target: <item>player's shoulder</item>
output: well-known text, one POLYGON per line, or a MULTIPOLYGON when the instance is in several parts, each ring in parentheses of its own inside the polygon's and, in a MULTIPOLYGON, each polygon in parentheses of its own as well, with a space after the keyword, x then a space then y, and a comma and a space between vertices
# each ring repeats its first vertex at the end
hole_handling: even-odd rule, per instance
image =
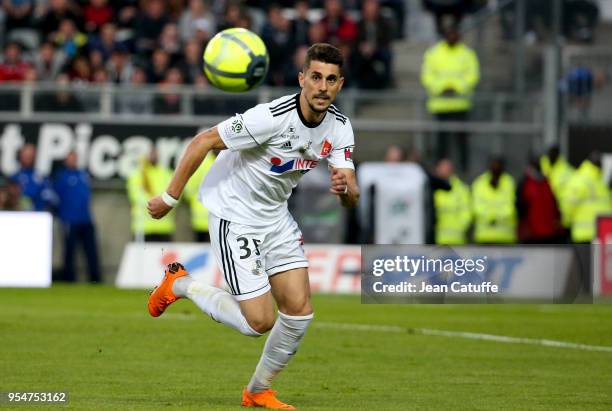
POLYGON ((335 121, 336 122, 340 123, 341 126, 346 126, 350 127, 350 122, 347 116, 342 113, 334 104, 331 104, 328 109, 328 113, 332 115, 334 117, 335 121))
POLYGON ((267 111, 272 117, 279 118, 285 115, 290 113, 298 107, 298 98, 299 94, 293 94, 289 95, 286 95, 276 99, 268 103, 264 103, 263 105, 267 111))

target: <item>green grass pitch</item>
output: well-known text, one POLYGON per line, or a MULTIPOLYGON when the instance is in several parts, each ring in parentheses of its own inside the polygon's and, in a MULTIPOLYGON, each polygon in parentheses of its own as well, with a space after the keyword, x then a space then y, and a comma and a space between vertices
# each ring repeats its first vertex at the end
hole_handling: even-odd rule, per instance
MULTIPOLYGON (((305 410, 488 410, 492 409, 567 410, 612 410, 612 353, 415 334, 409 329, 424 328, 553 340, 612 347, 612 305, 361 305, 359 297, 315 295, 315 319, 297 355, 275 382, 280 398, 305 410), (358 329, 347 327, 346 323, 401 326, 406 332, 358 329)), ((194 409, 239 410, 241 392, 257 362, 264 340, 247 338, 209 319, 188 301, 177 301, 162 318, 151 319, 146 311, 147 291, 123 291, 108 287, 76 286, 56 286, 46 290, 0 289, 0 391, 69 391, 71 409, 146 410, 194 409)), ((35 409, 58 408, 37 405, 35 409)))

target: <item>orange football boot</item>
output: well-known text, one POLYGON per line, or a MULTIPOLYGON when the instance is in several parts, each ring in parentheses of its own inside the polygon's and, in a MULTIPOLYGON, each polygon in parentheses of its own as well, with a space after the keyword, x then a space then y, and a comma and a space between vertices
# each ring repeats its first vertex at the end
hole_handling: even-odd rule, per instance
POLYGON ((277 399, 275 395, 277 391, 270 389, 266 390, 262 392, 254 393, 249 392, 245 386, 243 392, 241 405, 245 407, 260 407, 269 409, 292 410, 296 409, 293 405, 286 404, 277 399))
POLYGON ((165 311, 168 306, 180 298, 173 293, 172 288, 174 281, 178 278, 189 274, 179 262, 175 262, 168 265, 163 279, 160 284, 151 293, 148 302, 148 310, 151 316, 158 317, 165 311))

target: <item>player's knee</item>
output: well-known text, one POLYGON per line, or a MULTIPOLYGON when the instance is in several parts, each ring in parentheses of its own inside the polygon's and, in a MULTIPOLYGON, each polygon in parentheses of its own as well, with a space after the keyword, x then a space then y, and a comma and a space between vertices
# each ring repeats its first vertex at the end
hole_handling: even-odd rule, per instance
POLYGON ((264 317, 251 318, 247 319, 250 327, 259 334, 258 336, 262 335, 269 331, 273 327, 274 323, 274 316, 266 316, 264 317))
POLYGON ((304 298, 297 298, 290 301, 285 302, 284 307, 279 307, 280 311, 287 315, 294 316, 304 316, 309 315, 313 313, 313 309, 310 300, 310 298, 305 296, 304 298))

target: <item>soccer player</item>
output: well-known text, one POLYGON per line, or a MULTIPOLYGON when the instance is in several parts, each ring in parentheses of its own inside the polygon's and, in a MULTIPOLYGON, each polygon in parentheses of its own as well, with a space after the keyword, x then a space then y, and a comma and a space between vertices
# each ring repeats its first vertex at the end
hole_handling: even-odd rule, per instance
POLYGON ((198 281, 190 276, 179 263, 170 264, 161 283, 150 296, 148 307, 151 316, 158 317, 174 301, 185 296, 216 321, 231 327, 248 336, 258 337, 271 330, 255 372, 242 394, 242 406, 278 409, 296 409, 277 399, 271 388, 272 379, 285 367, 297 349, 313 317, 307 268, 308 262, 304 255, 302 235, 296 223, 288 211, 287 200, 302 175, 316 166, 323 159, 327 159, 331 172, 331 193, 338 196, 343 207, 355 207, 359 197, 352 158, 354 137, 350 121, 332 104, 344 81, 342 73, 343 58, 339 50, 328 44, 315 44, 309 48, 304 66, 298 77, 301 90, 300 94, 285 96, 266 104, 260 104, 194 136, 181 159, 165 192, 149 201, 148 210, 153 218, 163 218, 177 202, 187 182, 210 150, 222 150, 200 187, 200 199, 210 212, 209 223, 212 247, 218 264, 222 269, 229 292, 198 281), (279 309, 275 320, 274 301, 279 309))

